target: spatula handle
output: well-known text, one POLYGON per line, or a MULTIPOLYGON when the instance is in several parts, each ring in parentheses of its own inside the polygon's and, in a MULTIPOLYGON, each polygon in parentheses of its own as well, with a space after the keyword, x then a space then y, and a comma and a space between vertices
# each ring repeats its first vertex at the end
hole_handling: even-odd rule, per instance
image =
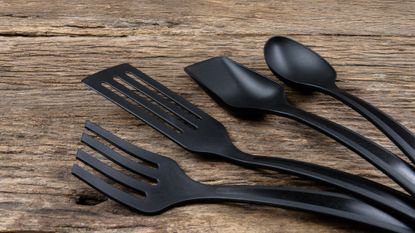
POLYGON ((201 200, 206 200, 241 202, 259 204, 298 210, 323 214, 338 217, 360 223, 380 229, 396 232, 414 232, 407 225, 389 214, 364 202, 339 193, 316 191, 294 188, 283 187, 259 186, 209 186, 211 191, 204 194, 201 200))
POLYGON ((415 135, 410 131, 398 122, 388 115, 369 103, 359 98, 337 88, 333 88, 329 90, 328 89, 328 93, 335 98, 341 101, 345 104, 349 106, 359 113, 373 124, 387 136, 390 140, 394 142, 407 157, 415 164, 415 135))
POLYGON ((318 130, 330 137, 341 143, 364 158, 392 179, 412 195, 415 196, 415 169, 409 164, 381 146, 367 138, 351 130, 331 121, 300 109, 288 105, 286 105, 282 114, 280 110, 273 112, 278 115, 284 114, 287 117, 294 119, 318 130))

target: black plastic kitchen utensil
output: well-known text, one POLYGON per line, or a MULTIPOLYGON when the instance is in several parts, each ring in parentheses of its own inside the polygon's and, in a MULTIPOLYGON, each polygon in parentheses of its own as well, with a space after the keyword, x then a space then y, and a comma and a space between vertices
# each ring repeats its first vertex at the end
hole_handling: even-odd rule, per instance
POLYGON ((138 197, 134 195, 134 192, 130 193, 118 189, 77 165, 73 166, 72 173, 77 177, 114 200, 133 209, 146 214, 155 214, 177 205, 188 203, 219 202, 229 201, 259 204, 318 213, 338 217, 385 230, 399 232, 414 232, 409 227, 392 216, 366 203, 342 194, 330 192, 314 191, 296 188, 268 186, 236 186, 208 185, 197 182, 188 177, 175 161, 166 157, 147 151, 127 142, 95 124, 87 122, 85 127, 98 136, 127 154, 125 157, 97 139, 86 134, 82 134, 82 142, 118 165, 138 175, 146 177, 152 181, 148 181, 135 178, 102 162, 85 151, 78 150, 76 158, 97 171, 117 182, 137 192, 138 197), (144 162, 142 163, 131 160, 127 156, 131 156, 144 162))
POLYGON ((344 145, 364 158, 386 174, 411 194, 415 196, 415 169, 410 165, 400 158, 369 139, 342 126, 319 116, 304 111, 293 106, 288 103, 282 87, 277 83, 226 57, 215 57, 186 67, 185 70, 192 78, 213 96, 221 101, 225 105, 241 111, 245 110, 251 114, 254 112, 261 114, 269 113, 286 117, 296 120, 313 128, 331 137, 344 145))
POLYGON ((315 52, 300 43, 285 37, 277 36, 268 40, 264 48, 264 54, 266 62, 274 74, 283 81, 292 86, 307 90, 318 91, 329 95, 341 101, 355 110, 372 123, 379 129, 397 145, 414 164, 415 162, 415 135, 410 131, 391 117, 367 102, 345 91, 338 88, 335 83, 336 76, 336 72, 330 64, 315 52))
POLYGON ((388 187, 358 176, 318 165, 281 158, 250 155, 241 151, 233 145, 223 125, 219 122, 178 95, 137 69, 128 64, 124 64, 106 69, 90 76, 83 80, 86 85, 140 119, 184 148, 190 151, 204 154, 208 156, 222 157, 234 163, 252 168, 261 168, 279 171, 306 177, 333 185, 364 198, 368 201, 388 210, 413 224, 415 217, 414 201, 408 196, 388 187))

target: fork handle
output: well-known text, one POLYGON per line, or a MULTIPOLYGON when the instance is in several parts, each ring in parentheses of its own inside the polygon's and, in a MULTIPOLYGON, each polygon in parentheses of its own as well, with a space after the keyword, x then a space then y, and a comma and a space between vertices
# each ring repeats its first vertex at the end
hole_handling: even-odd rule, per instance
POLYGON ((342 194, 330 192, 312 191, 303 189, 282 187, 252 186, 207 186, 211 190, 200 197, 194 198, 201 200, 228 201, 250 203, 266 205, 285 208, 317 213, 333 216, 349 220, 385 230, 396 232, 412 232, 414 231, 405 224, 391 215, 364 202, 342 194))
POLYGON ((326 167, 305 162, 282 158, 274 157, 257 156, 248 154, 239 150, 235 147, 232 147, 232 151, 228 151, 229 155, 235 155, 242 158, 238 160, 238 164, 252 168, 273 170, 313 179, 337 187, 369 202, 374 204, 379 207, 400 216, 402 218, 411 222, 415 222, 415 201, 409 196, 384 185, 372 181, 352 174, 326 167))
POLYGON ((390 140, 394 142, 407 157, 415 164, 415 135, 410 131, 391 117, 385 113, 369 103, 338 88, 334 87, 326 90, 325 92, 349 106, 353 109, 359 113, 373 124, 387 136, 390 140))
POLYGON ((271 110, 272 113, 279 115, 283 115, 303 123, 322 132, 323 133, 341 143, 368 161, 392 179, 412 195, 415 196, 415 171, 413 167, 399 157, 367 138, 351 130, 336 123, 316 115, 288 105, 288 104, 279 108, 284 110, 271 110))

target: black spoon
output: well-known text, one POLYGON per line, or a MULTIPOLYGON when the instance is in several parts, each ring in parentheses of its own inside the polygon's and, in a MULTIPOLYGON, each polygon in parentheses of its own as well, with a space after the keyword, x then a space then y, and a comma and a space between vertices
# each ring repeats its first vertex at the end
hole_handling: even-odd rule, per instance
POLYGON ((283 89, 279 84, 226 57, 215 57, 189 66, 185 68, 186 73, 196 81, 216 99, 231 109, 237 109, 251 113, 263 114, 268 113, 287 117, 298 121, 316 129, 338 141, 364 158, 386 174, 415 197, 415 171, 413 167, 389 151, 367 138, 338 124, 313 114, 294 107, 288 103, 284 94, 283 89))
POLYGON ((330 64, 315 52, 300 43, 288 38, 277 36, 268 40, 264 48, 264 54, 266 62, 274 74, 283 81, 290 85, 304 89, 321 92, 332 96, 355 110, 372 123, 396 144, 413 163, 415 163, 415 135, 402 125, 383 112, 372 105, 338 88, 335 84, 336 72, 330 64))

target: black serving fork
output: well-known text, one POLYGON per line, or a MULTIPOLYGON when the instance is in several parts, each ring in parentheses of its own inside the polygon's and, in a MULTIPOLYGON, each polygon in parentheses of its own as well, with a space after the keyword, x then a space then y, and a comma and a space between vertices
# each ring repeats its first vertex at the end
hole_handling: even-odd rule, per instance
POLYGON ((85 84, 146 123, 184 148, 190 151, 211 156, 218 156, 234 163, 247 167, 274 170, 309 178, 330 184, 367 201, 396 215, 413 225, 415 218, 414 200, 407 195, 386 186, 352 174, 330 168, 309 163, 282 158, 251 155, 243 152, 234 146, 226 130, 222 124, 178 95, 137 69, 128 64, 122 64, 104 70, 90 76, 83 80, 85 84))
POLYGON ((91 122, 87 122, 85 127, 102 139, 126 153, 127 156, 122 155, 95 138, 86 134, 82 134, 82 142, 101 154, 121 167, 139 175, 146 177, 155 182, 148 182, 142 179, 137 179, 102 162, 85 151, 78 150, 76 158, 112 180, 134 190, 130 193, 116 188, 103 180, 77 165, 73 166, 72 173, 77 177, 114 200, 133 209, 146 214, 156 214, 174 206, 187 203, 214 202, 222 202, 226 201, 251 203, 319 213, 350 220, 381 229, 396 232, 413 232, 413 230, 400 221, 385 212, 357 199, 338 193, 306 190, 295 188, 268 186, 236 186, 208 185, 197 182, 188 177, 175 161, 166 157, 147 151, 125 141, 91 122), (129 155, 146 163, 138 162, 128 159, 129 155), (136 191, 140 196, 133 195, 136 191))

